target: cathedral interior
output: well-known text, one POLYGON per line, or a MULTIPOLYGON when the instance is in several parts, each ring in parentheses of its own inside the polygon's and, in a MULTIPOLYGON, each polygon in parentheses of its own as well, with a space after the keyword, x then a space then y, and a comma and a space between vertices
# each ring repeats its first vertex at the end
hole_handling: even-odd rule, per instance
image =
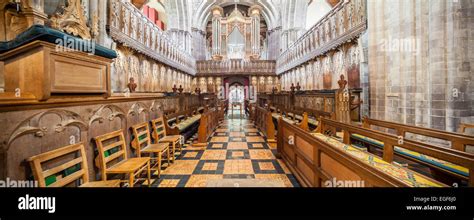
POLYGON ((3 182, 32 182, 34 187, 108 187, 283 187, 474 187, 474 0, 123 0, 0 0, 0 142, 0 178, 3 182))

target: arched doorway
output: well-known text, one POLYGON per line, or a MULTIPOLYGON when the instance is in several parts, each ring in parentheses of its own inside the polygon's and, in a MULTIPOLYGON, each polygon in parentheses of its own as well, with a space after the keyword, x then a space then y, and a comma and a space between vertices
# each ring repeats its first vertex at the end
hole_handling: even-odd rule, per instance
POLYGON ((243 103, 245 99, 245 90, 244 85, 243 85, 239 83, 235 83, 232 85, 230 85, 229 90, 229 102, 234 103, 243 103))

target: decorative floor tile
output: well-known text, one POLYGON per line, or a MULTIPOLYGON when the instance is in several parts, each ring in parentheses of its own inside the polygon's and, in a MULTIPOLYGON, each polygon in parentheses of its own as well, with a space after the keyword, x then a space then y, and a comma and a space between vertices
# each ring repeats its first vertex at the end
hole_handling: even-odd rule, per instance
POLYGON ((284 171, 276 160, 252 160, 252 163, 255 175, 256 174, 285 174, 285 172, 284 171))
POLYGON ((254 170, 252 166, 252 161, 250 160, 227 160, 225 161, 224 174, 254 174, 254 170))
POLYGON ((185 187, 186 184, 190 177, 189 175, 161 175, 160 179, 159 179, 151 186, 164 187, 185 187))
POLYGON ((192 174, 197 165, 199 161, 200 160, 176 160, 173 164, 161 173, 164 174, 171 174, 175 175, 184 174, 192 174))
POLYGON ((223 179, 223 175, 211 175, 208 174, 204 175, 194 175, 190 177, 186 185, 186 187, 207 187, 207 184, 209 180, 222 179, 223 179))
POLYGON ((210 143, 207 148, 208 149, 226 149, 227 147, 227 143, 210 143))
MULTIPOLYGON (((289 187, 299 187, 298 183, 284 162, 275 158, 276 150, 276 143, 268 143, 262 134, 250 120, 230 119, 225 120, 211 136, 207 147, 199 150, 190 148, 186 149, 186 144, 184 150, 174 163, 164 166, 159 180, 156 172, 153 173, 151 187, 208 187, 226 185, 230 182, 257 179, 259 183, 268 183, 268 186, 281 185, 289 187)), ((148 187, 144 177, 135 186, 148 187)))
POLYGON ((229 140, 229 138, 227 137, 212 137, 210 142, 212 142, 217 143, 215 142, 221 143, 228 142, 229 140))
POLYGON ((248 150, 228 150, 227 153, 226 159, 228 160, 243 159, 251 159, 250 155, 248 150))
POLYGON ((245 137, 245 133, 241 132, 230 132, 230 137, 245 137))
POLYGON ((229 150, 240 149, 248 149, 248 146, 246 142, 229 142, 227 145, 227 149, 229 150))
POLYGON ((230 137, 230 140, 228 141, 233 142, 244 142, 245 140, 245 138, 243 137, 230 137))
POLYGON ((218 161, 220 160, 201 160, 196 167, 196 168, 193 173, 194 175, 201 174, 223 174, 224 170, 225 161, 224 160, 218 161))
POLYGON ((203 153, 203 151, 198 151, 184 150, 179 159, 186 160, 199 160, 201 157, 203 153))
POLYGON ((294 187, 293 183, 292 182, 288 177, 286 174, 255 174, 255 178, 257 179, 261 179, 274 180, 282 181, 286 187, 294 187))
POLYGON ((227 156, 226 155, 227 151, 225 150, 206 150, 203 154, 201 158, 203 160, 226 160, 227 156))
POLYGON ((251 149, 269 149, 268 145, 265 143, 248 143, 248 148, 251 149))
POLYGON ((291 172, 286 165, 282 160, 279 159, 277 160, 280 166, 286 175, 287 174, 291 174, 291 172))
POLYGON ((265 142, 264 138, 259 136, 255 136, 257 137, 246 137, 246 141, 249 142, 253 143, 256 142, 265 142))
POLYGON ((253 149, 255 150, 249 150, 250 158, 252 159, 261 160, 272 159, 276 159, 272 151, 270 150, 261 149, 263 150, 257 150, 253 149))

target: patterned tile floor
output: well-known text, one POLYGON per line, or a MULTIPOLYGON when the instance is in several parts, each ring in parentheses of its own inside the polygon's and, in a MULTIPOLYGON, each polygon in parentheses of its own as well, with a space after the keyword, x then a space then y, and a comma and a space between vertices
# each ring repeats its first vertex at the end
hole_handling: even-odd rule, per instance
POLYGON ((269 180, 269 186, 273 186, 270 182, 278 182, 280 186, 291 187, 298 187, 299 184, 283 162, 275 157, 276 149, 276 144, 269 144, 255 126, 249 120, 243 119, 226 119, 216 130, 209 140, 207 147, 202 150, 193 150, 186 146, 182 153, 175 162, 170 166, 163 170, 160 179, 154 179, 152 183, 152 187, 205 187, 209 185, 209 181, 213 181, 234 179, 243 180, 254 180, 264 184, 269 180))

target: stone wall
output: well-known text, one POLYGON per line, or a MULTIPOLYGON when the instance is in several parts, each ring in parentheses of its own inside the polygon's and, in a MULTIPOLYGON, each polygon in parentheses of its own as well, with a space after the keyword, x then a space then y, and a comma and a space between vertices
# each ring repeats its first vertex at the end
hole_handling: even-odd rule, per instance
POLYGON ((473 100, 474 92, 472 68, 474 64, 474 0, 439 0, 435 1, 423 0, 368 0, 369 65, 370 116, 374 118, 451 131, 456 131, 460 122, 473 122, 474 110, 473 100))

